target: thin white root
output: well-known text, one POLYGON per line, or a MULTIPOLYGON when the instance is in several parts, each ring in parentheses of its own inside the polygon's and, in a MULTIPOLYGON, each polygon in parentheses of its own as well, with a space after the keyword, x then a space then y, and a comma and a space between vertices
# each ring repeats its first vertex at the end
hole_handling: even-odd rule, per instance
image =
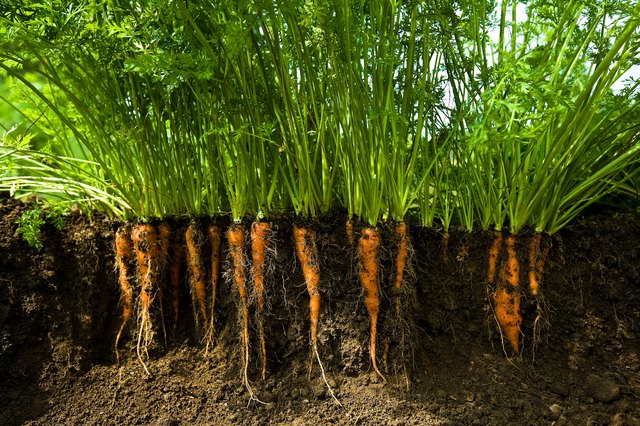
POLYGON ((328 390, 330 395, 337 404, 342 407, 342 405, 335 395, 330 385, 327 380, 323 366, 321 361, 319 355, 317 348, 317 344, 313 344, 313 350, 315 354, 317 361, 321 371, 321 375, 324 382, 328 390))

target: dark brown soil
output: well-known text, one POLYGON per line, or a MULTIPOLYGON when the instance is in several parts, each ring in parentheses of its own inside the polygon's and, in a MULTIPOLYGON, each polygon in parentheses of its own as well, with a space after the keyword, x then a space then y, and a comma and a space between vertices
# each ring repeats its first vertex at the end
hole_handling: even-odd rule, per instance
MULTIPOLYGON (((45 227, 42 250, 30 249, 16 233, 16 221, 26 207, 17 202, 0 198, 0 424, 150 424, 171 425, 204 424, 465 424, 599 424, 640 425, 640 216, 636 213, 592 213, 544 243, 552 245, 543 280, 543 298, 536 300, 524 293, 523 351, 517 356, 502 345, 484 280, 491 235, 453 233, 445 251, 439 232, 412 228, 413 270, 403 295, 404 320, 401 327, 390 312, 394 295, 390 283, 393 243, 391 230, 383 230, 383 295, 378 357, 383 364, 384 341, 390 341, 385 384, 372 371, 368 348, 368 316, 363 304, 352 253, 347 249, 340 217, 328 218, 317 226, 321 260, 323 301, 319 335, 320 358, 341 406, 328 395, 316 362, 310 358, 307 291, 291 245, 291 222, 284 220, 276 223, 276 241, 266 319, 268 362, 268 379, 262 383, 256 336, 252 329, 250 379, 259 402, 250 400, 242 381, 237 300, 234 289, 228 281, 219 287, 216 314, 216 346, 207 355, 196 341, 186 285, 183 294, 183 312, 175 337, 169 336, 164 349, 160 335, 147 365, 153 376, 146 376, 135 355, 134 329, 126 330, 120 366, 116 362, 113 345, 120 322, 119 293, 113 259, 113 236, 116 225, 98 216, 90 223, 78 214, 70 216, 63 231, 45 227), (407 342, 402 352, 402 331, 407 342)), ((526 234, 519 238, 522 283, 526 283, 526 234)))

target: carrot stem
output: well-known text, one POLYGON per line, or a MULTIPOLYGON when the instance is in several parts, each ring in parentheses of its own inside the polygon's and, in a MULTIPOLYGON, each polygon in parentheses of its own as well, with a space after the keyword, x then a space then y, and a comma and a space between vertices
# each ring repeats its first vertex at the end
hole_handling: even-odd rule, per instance
POLYGON ((377 254, 380 244, 379 232, 374 228, 369 227, 362 230, 358 246, 358 253, 360 261, 360 268, 359 272, 361 284, 364 291, 364 302, 370 317, 370 354, 374 370, 385 381, 387 381, 377 367, 376 352, 377 326, 380 299, 379 292, 379 267, 377 254))

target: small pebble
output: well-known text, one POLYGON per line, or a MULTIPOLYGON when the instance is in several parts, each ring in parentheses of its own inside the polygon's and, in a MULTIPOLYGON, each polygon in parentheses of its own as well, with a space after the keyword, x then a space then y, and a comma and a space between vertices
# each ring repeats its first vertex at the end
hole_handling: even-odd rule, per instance
POLYGON ((561 415, 563 410, 562 407, 557 404, 552 404, 552 405, 548 407, 552 419, 558 419, 561 415))

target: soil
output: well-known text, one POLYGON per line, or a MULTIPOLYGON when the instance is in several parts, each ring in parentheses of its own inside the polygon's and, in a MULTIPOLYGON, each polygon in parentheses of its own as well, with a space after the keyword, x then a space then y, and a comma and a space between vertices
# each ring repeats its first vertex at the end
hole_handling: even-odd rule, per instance
POLYGON ((115 359, 114 340, 121 321, 121 305, 114 262, 113 237, 118 224, 96 215, 90 220, 76 213, 69 216, 61 232, 48 225, 42 231, 43 249, 30 249, 16 232, 16 221, 27 206, 15 201, 0 198, 0 424, 142 424, 165 425, 208 424, 388 424, 392 425, 577 424, 640 425, 640 214, 633 212, 592 211, 543 243, 551 246, 543 277, 541 297, 533 298, 526 290, 528 234, 519 237, 524 318, 519 355, 503 343, 491 309, 490 294, 485 279, 491 234, 452 232, 446 247, 439 231, 411 227, 412 267, 401 295, 403 316, 398 322, 392 308, 396 295, 392 290, 393 230, 382 229, 382 315, 379 321, 378 360, 388 381, 384 383, 372 370, 369 354, 369 320, 362 298, 353 251, 346 246, 342 215, 325 218, 316 225, 320 255, 322 302, 319 335, 319 356, 340 405, 329 395, 316 359, 310 356, 307 291, 291 245, 291 220, 276 220, 265 319, 267 342, 267 380, 263 383, 253 313, 249 381, 258 401, 252 400, 243 384, 237 292, 227 278, 218 288, 214 347, 206 353, 197 338, 187 285, 183 282, 180 318, 175 333, 156 327, 156 347, 150 347, 147 376, 136 356, 136 328, 128 325, 121 342, 119 363, 115 359))

